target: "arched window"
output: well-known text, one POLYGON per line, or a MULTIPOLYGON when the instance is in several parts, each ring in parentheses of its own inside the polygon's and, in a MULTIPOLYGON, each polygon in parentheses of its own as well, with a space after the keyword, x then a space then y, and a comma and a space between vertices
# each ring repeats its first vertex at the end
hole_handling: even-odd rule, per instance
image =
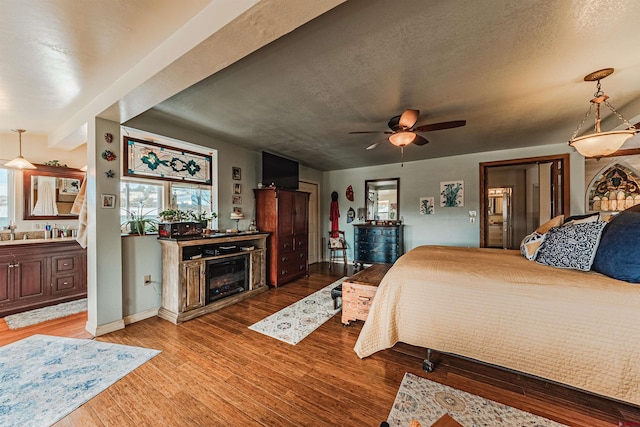
POLYGON ((588 203, 589 210, 593 211, 612 212, 617 212, 622 211, 632 206, 640 204, 640 180, 636 171, 632 168, 619 163, 614 163, 596 175, 587 191, 588 203))

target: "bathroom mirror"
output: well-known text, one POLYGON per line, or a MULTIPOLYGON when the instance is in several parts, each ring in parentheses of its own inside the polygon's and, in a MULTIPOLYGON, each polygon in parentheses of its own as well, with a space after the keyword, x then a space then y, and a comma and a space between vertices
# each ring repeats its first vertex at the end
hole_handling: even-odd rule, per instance
POLYGON ((365 180, 365 194, 366 220, 395 221, 400 219, 399 206, 399 184, 400 178, 387 178, 387 179, 365 180))
POLYGON ((79 217, 70 213, 71 209, 86 174, 78 169, 40 165, 36 165, 37 169, 33 170, 23 170, 23 185, 24 203, 23 220, 33 220, 76 219, 79 217))

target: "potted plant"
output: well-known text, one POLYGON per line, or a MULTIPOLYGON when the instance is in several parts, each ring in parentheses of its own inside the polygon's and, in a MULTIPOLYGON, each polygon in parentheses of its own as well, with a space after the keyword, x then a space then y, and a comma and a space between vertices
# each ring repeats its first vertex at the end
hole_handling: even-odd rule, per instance
POLYGON ((154 217, 150 215, 152 211, 144 213, 142 203, 141 201, 137 211, 132 211, 126 210, 129 218, 120 226, 129 228, 129 233, 132 234, 144 235, 148 231, 157 231, 157 226, 158 220, 154 217))
POLYGON ((199 222, 202 226, 203 228, 207 228, 208 222, 208 221, 212 219, 217 218, 217 214, 214 212, 208 213, 208 212, 204 210, 199 212, 192 211, 188 211, 188 212, 190 216, 194 221, 199 222))
POLYGON ((179 209, 167 209, 159 213, 160 218, 162 222, 179 222, 188 220, 190 216, 187 212, 179 209))

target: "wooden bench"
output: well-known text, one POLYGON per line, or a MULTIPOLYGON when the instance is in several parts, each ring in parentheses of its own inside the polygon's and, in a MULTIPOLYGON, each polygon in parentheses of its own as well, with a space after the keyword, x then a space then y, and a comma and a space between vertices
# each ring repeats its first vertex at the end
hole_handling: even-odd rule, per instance
POLYGON ((374 264, 369 267, 346 279, 342 283, 342 321, 343 325, 348 326, 351 321, 360 320, 365 321, 368 315, 370 307, 373 301, 377 288, 387 271, 391 268, 392 264, 374 264))

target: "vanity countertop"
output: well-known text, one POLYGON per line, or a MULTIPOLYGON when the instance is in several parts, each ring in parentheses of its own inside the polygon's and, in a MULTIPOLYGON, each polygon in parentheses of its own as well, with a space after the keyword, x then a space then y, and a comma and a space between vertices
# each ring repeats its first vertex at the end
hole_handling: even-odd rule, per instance
POLYGON ((71 241, 75 241, 77 239, 74 237, 63 237, 59 238, 54 238, 46 239, 42 238, 28 239, 4 240, 0 240, 0 247, 3 246, 20 245, 31 244, 54 243, 71 241))

